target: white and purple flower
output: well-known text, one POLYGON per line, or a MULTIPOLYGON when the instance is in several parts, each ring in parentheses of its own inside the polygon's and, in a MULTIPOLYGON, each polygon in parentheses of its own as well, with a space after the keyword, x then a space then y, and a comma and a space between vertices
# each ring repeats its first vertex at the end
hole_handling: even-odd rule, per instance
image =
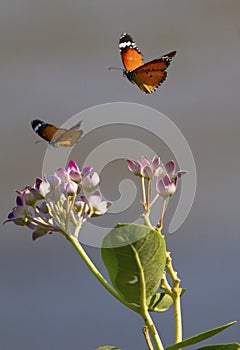
POLYGON ((142 177, 147 179, 151 179, 163 172, 162 166, 163 166, 160 160, 160 157, 156 156, 153 157, 152 161, 149 160, 146 156, 142 156, 140 160, 136 161, 132 160, 127 160, 129 170, 134 173, 134 175, 142 177))
POLYGON ((66 235, 71 235, 71 227, 73 227, 75 232, 77 227, 80 229, 82 224, 92 216, 97 216, 105 214, 111 203, 103 199, 101 192, 97 189, 99 185, 100 179, 97 173, 93 171, 93 167, 84 167, 81 172, 74 161, 70 161, 67 168, 59 168, 54 175, 49 176, 43 179, 37 178, 36 183, 32 186, 27 186, 21 191, 17 191, 16 205, 12 210, 5 222, 13 222, 17 225, 23 226, 27 226, 34 231, 32 235, 33 239, 46 235, 47 233, 60 232, 66 235), (84 193, 81 195, 81 190, 84 193))
POLYGON ((171 160, 164 165, 164 169, 165 171, 157 177, 156 188, 158 194, 164 198, 170 197, 173 196, 176 191, 178 182, 178 180, 182 175, 187 174, 187 171, 177 171, 176 173, 176 166, 175 161, 171 160))

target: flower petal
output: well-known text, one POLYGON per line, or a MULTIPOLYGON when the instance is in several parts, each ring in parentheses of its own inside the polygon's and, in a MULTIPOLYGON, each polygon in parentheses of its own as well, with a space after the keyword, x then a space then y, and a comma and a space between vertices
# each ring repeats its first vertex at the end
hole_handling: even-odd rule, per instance
POLYGON ((149 160, 146 156, 142 156, 139 162, 139 165, 140 163, 142 167, 149 165, 151 165, 150 161, 149 160))
POLYGON ((90 192, 94 191, 99 184, 100 180, 99 175, 95 172, 87 174, 84 178, 83 178, 81 182, 82 188, 85 192, 90 192))
POLYGON ((144 178, 151 179, 153 178, 154 174, 152 169, 151 166, 145 166, 142 172, 142 173, 144 177, 144 178))
POLYGON ((48 192, 49 194, 50 188, 50 186, 49 182, 44 180, 44 182, 43 180, 39 186, 39 191, 42 196, 45 197, 48 192))
POLYGON ((56 176, 60 178, 61 182, 66 182, 70 180, 69 174, 67 170, 64 168, 58 168, 56 172, 56 176))
POLYGON ((51 231, 46 230, 42 229, 39 229, 35 230, 32 234, 32 239, 33 241, 49 233, 51 233, 51 231))
POLYGON ((78 189, 78 184, 72 181, 67 181, 69 182, 65 182, 60 185, 60 190, 61 188, 62 192, 68 196, 70 196, 76 194, 78 189))
POLYGON ((87 166, 88 167, 84 167, 81 172, 82 177, 83 177, 94 170, 93 167, 87 166))
POLYGON ((80 171, 76 163, 72 160, 70 160, 67 167, 67 172, 71 173, 69 172, 74 171, 80 173, 80 171))
POLYGON ((22 194, 21 196, 17 196, 16 198, 16 202, 17 206, 23 206, 23 199, 22 194))
POLYGON ((167 194, 167 190, 163 181, 159 176, 157 179, 156 188, 157 192, 162 196, 165 196, 167 194))
POLYGON ((184 175, 186 174, 190 174, 189 173, 188 171, 180 170, 182 171, 178 171, 176 174, 177 177, 179 178, 184 175))
POLYGON ((39 187, 43 180, 41 178, 37 178, 35 184, 36 189, 39 189, 39 187))
POLYGON ((92 195, 88 197, 88 202, 93 211, 94 215, 101 215, 105 214, 107 210, 111 205, 112 203, 107 201, 103 201, 101 192, 98 190, 99 191, 95 191, 92 195))
POLYGON ((140 164, 132 160, 128 160, 127 158, 128 169, 136 175, 139 176, 140 174, 141 168, 140 164))
POLYGON ((154 156, 152 160, 152 167, 154 171, 161 165, 160 157, 156 156, 154 156))
POLYGON ((165 186, 169 186, 169 185, 171 182, 171 180, 168 174, 164 176, 163 179, 162 179, 165 186))
POLYGON ((52 176, 47 176, 47 181, 49 182, 51 190, 56 189, 58 188, 61 183, 61 181, 60 177, 55 175, 50 175, 52 176))
MULTIPOLYGON (((171 196, 176 192, 176 184, 175 183, 171 183, 168 187, 168 195, 171 196)), ((176 178, 177 180, 177 177, 176 178)))
POLYGON ((176 170, 176 165, 174 161, 172 160, 170 161, 165 164, 165 168, 170 177, 175 174, 176 170))
POLYGON ((82 178, 81 173, 74 170, 71 170, 69 173, 70 179, 75 182, 77 183, 81 183, 80 182, 82 178))

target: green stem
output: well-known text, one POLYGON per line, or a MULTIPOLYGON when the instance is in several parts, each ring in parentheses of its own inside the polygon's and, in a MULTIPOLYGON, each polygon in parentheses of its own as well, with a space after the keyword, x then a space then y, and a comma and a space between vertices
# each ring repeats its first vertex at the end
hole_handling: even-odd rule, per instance
POLYGON ((157 227, 161 232, 161 230, 163 226, 163 219, 165 211, 167 199, 165 197, 163 200, 161 212, 160 217, 159 224, 158 222, 157 227))
POLYGON ((108 292, 123 304, 134 311, 138 313, 140 313, 140 311, 139 307, 129 303, 122 299, 115 289, 111 287, 111 286, 107 281, 101 274, 88 256, 79 242, 76 237, 73 236, 65 233, 63 233, 65 237, 69 240, 89 268, 90 270, 102 285, 108 292))
MULTIPOLYGON (((179 295, 172 301, 174 301, 173 305, 174 307, 174 312, 175 326, 175 330, 176 334, 175 335, 175 339, 176 343, 181 342, 182 340, 182 325, 181 308, 180 295, 179 295)), ((179 350, 181 350, 180 348, 179 350)))
POLYGON ((173 269, 172 260, 172 259, 169 252, 167 252, 167 256, 166 269, 172 280, 172 291, 171 295, 173 299, 174 313, 175 325, 175 329, 176 333, 175 338, 176 343, 181 342, 182 340, 182 322, 181 307, 181 303, 180 299, 181 293, 180 283, 181 281, 177 276, 177 272, 173 269))
POLYGON ((144 326, 142 330, 147 344, 149 350, 154 350, 153 345, 152 345, 150 337, 149 338, 148 327, 146 326, 144 326))
POLYGON ((82 217, 79 221, 78 225, 76 225, 73 233, 73 236, 78 240, 79 233, 82 225, 82 217))
POLYGON ((151 190, 151 180, 149 179, 147 179, 147 191, 146 206, 146 210, 148 211, 150 206, 150 202, 151 190))
POLYGON ((66 214, 66 218, 65 222, 66 226, 65 229, 68 233, 69 230, 69 226, 70 222, 69 223, 70 211, 70 207, 71 205, 70 200, 70 196, 67 196, 67 200, 66 205, 67 203, 66 214))
POLYGON ((146 313, 144 315, 144 319, 145 323, 147 326, 152 338, 153 342, 155 346, 156 350, 164 350, 164 349, 163 345, 159 336, 152 320, 148 311, 146 311, 146 313))
POLYGON ((138 254, 133 245, 132 247, 138 267, 140 283, 141 287, 140 292, 140 309, 141 307, 140 313, 144 320, 146 326, 147 326, 152 338, 153 342, 155 346, 156 350, 164 350, 164 348, 160 338, 158 334, 154 324, 148 311, 148 308, 146 304, 146 288, 144 272, 143 268, 142 268, 140 259, 138 254))
POLYGON ((149 216, 150 214, 150 210, 149 210, 140 216, 143 218, 145 225, 152 228, 152 227, 149 216))
POLYGON ((142 195, 142 201, 144 209, 146 209, 146 195, 145 186, 144 177, 141 177, 141 181, 142 195))

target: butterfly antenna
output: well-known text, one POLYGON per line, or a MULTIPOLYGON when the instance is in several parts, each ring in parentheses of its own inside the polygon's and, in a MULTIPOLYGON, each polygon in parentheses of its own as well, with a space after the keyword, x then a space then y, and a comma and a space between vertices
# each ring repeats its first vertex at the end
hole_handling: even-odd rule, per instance
POLYGON ((113 70, 111 69, 120 70, 124 70, 122 68, 116 67, 108 67, 108 70, 113 70))

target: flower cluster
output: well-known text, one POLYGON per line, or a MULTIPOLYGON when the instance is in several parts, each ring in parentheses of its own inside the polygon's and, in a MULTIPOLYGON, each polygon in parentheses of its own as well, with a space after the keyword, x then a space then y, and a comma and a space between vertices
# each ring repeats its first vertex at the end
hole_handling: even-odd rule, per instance
POLYGON ((162 207, 158 224, 156 226, 160 231, 163 226, 163 218, 164 216, 167 198, 173 196, 176 191, 179 178, 183 175, 187 173, 186 171, 176 171, 176 163, 172 160, 164 164, 161 162, 160 157, 156 156, 150 161, 146 156, 142 156, 139 161, 127 160, 129 170, 135 175, 141 177, 142 193, 142 203, 145 213, 142 217, 147 225, 150 225, 149 217, 150 209, 159 197, 160 196, 163 198, 162 207), (151 186, 154 179, 156 180, 156 193, 155 197, 151 201, 151 186))
POLYGON ((101 192, 98 188, 100 180, 98 174, 94 171, 92 167, 84 167, 81 172, 74 161, 70 161, 67 168, 58 168, 55 174, 42 179, 38 178, 33 186, 27 186, 22 190, 17 192, 16 205, 8 216, 7 222, 13 222, 17 225, 26 226, 34 231, 32 237, 35 239, 48 233, 57 232, 78 237, 79 231, 83 223, 91 217, 102 215, 106 212, 111 203, 103 200, 101 192))
POLYGON ((161 162, 160 157, 156 156, 150 161, 146 156, 142 156, 140 160, 138 161, 131 160, 127 160, 129 170, 136 175, 148 180, 157 179, 156 184, 156 190, 161 197, 165 198, 170 197, 176 192, 178 180, 181 176, 187 173, 186 171, 176 171, 176 163, 172 160, 164 164, 161 162))

